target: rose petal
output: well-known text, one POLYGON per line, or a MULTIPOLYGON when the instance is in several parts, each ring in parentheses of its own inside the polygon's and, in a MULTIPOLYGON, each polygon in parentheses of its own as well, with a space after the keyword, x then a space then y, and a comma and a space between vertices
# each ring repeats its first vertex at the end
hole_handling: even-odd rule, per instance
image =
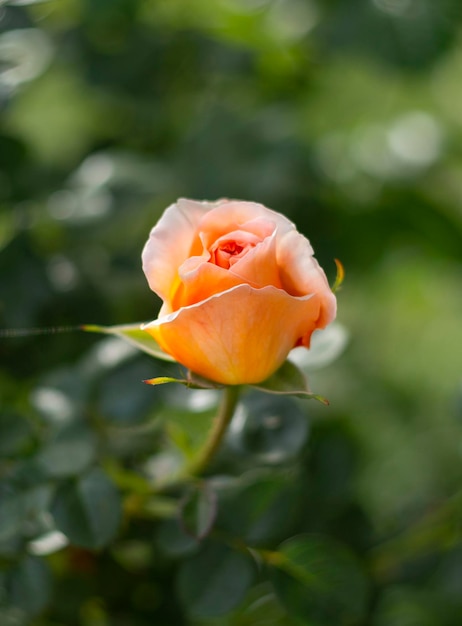
POLYGON ((292 348, 303 339, 309 337, 315 328, 319 313, 319 300, 310 296, 294 297, 272 286, 256 289, 248 285, 241 285, 159 319, 142 327, 152 335, 165 351, 190 370, 209 379, 226 384, 248 384, 260 382, 273 373, 283 362, 292 348))
POLYGON ((221 203, 203 217, 200 224, 201 240, 207 250, 216 240, 233 230, 247 230, 263 238, 268 236, 277 228, 282 233, 292 230, 296 227, 285 217, 257 203, 249 202, 230 201, 221 203))
MULTIPOLYGON (((197 237, 197 227, 202 217, 215 206, 214 204, 197 202, 180 198, 176 203, 167 208, 158 222, 151 231, 149 239, 144 248, 142 254, 143 269, 146 275, 150 288, 164 300, 170 300, 171 294, 175 291, 178 279, 177 272, 181 264, 194 253, 193 246, 197 237)), ((197 251, 199 255, 202 250, 197 251)))
POLYGON ((277 232, 275 231, 272 236, 267 238, 256 246, 245 255, 234 263, 229 271, 240 277, 241 280, 253 286, 260 287, 271 285, 278 288, 282 288, 282 284, 279 273, 276 257, 276 238, 277 232))
POLYGON ((284 288, 290 293, 294 295, 302 295, 310 292, 312 278, 308 279, 314 266, 313 261, 313 249, 307 238, 296 231, 290 231, 279 238, 277 249, 277 261, 281 269, 281 274, 283 281, 284 288))
POLYGON ((203 262, 195 264, 189 263, 190 259, 180 268, 180 275, 181 281, 178 285, 177 290, 168 309, 168 313, 204 300, 218 293, 225 291, 242 283, 242 279, 225 269, 211 263, 203 262))
POLYGON ((314 294, 319 301, 320 315, 318 327, 323 328, 335 318, 336 312, 336 299, 329 286, 325 273, 313 256, 313 250, 308 240, 302 235, 294 231, 286 233, 278 242, 277 251, 277 259, 283 287, 288 293, 297 296, 308 294, 314 294))

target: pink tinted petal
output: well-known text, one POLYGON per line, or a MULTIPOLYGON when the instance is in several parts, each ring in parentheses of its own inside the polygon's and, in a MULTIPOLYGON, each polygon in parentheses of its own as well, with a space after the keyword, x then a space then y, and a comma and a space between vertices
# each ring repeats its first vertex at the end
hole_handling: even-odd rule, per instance
POLYGON ((301 338, 312 332, 313 321, 319 317, 319 303, 313 302, 310 297, 296 298, 274 287, 255 289, 247 285, 241 285, 214 296, 193 306, 189 306, 149 324, 144 327, 158 342, 164 350, 189 369, 205 377, 223 384, 248 384, 260 382, 268 377, 282 364, 290 350, 300 342, 301 338))
POLYGON ((238 261, 238 259, 244 256, 261 241, 261 238, 254 234, 241 230, 237 230, 218 238, 209 249, 212 256, 211 261, 219 266, 227 269, 232 265, 238 261))
POLYGON ((253 286, 262 287, 271 285, 278 288, 282 288, 282 284, 276 259, 276 232, 272 236, 267 238, 245 254, 242 258, 237 259, 230 269, 231 272, 253 286))
POLYGON ((209 248, 217 239, 233 230, 246 230, 254 233, 262 238, 270 235, 276 227, 282 232, 294 229, 294 225, 285 217, 257 203, 247 202, 230 201, 222 203, 205 215, 200 224, 201 238, 205 248, 209 248))
POLYGON ((234 230, 222 236, 216 240, 211 246, 211 250, 214 250, 227 244, 231 242, 235 242, 244 245, 255 245, 260 242, 263 238, 251 232, 248 232, 244 230, 234 230))
POLYGON ((178 267, 190 256, 197 234, 197 227, 200 221, 213 205, 183 199, 179 199, 176 203, 167 208, 158 222, 151 231, 150 236, 142 252, 143 269, 146 275, 150 288, 165 300, 169 300, 176 287, 178 267))

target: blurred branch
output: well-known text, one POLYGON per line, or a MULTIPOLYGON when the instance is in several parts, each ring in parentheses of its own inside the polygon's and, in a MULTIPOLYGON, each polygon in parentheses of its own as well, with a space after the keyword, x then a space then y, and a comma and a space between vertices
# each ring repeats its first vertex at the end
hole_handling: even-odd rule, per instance
POLYGON ((462 490, 446 501, 437 509, 430 512, 415 524, 409 527, 401 534, 374 548, 370 556, 369 562, 373 573, 379 580, 386 580, 395 575, 396 571, 408 562, 422 556, 437 552, 446 551, 452 548, 460 542, 462 538, 461 530, 462 514, 462 490))

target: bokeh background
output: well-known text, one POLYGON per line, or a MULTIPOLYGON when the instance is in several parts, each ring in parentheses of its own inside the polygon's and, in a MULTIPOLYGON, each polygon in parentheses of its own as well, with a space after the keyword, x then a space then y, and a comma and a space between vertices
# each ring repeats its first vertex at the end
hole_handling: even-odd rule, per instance
MULTIPOLYGON (((311 388, 331 399, 329 409, 313 401, 284 403, 249 395, 247 431, 232 432, 212 475, 219 502, 217 528, 257 549, 274 551, 283 539, 321 535, 326 546, 341 544, 362 571, 362 583, 329 583, 342 597, 328 599, 328 611, 303 601, 304 593, 265 573, 265 563, 253 574, 211 535, 200 544, 172 519, 176 493, 146 501, 146 485, 200 443, 213 410, 214 397, 176 388, 152 389, 140 382, 169 368, 112 339, 78 331, 28 336, 1 331, 0 345, 0 624, 7 626, 259 625, 461 626, 462 618, 462 11, 459 0, 14 0, 0 2, 0 324, 3 329, 64 327, 90 323, 109 325, 154 319, 160 306, 141 273, 140 253, 149 231, 165 207, 181 196, 202 199, 229 197, 258 201, 289 216, 309 238, 332 283, 335 277, 334 257, 343 261, 347 275, 339 296, 339 321, 348 334, 348 345, 337 361, 311 374, 311 388)), ((200 496, 211 510, 213 497, 201 488, 187 503, 200 496)))

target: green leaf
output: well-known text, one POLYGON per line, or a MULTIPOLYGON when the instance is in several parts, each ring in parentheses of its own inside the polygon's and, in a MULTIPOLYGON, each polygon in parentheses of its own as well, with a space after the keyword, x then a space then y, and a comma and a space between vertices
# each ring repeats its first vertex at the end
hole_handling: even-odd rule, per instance
POLYGON ((141 323, 130 324, 113 326, 83 325, 82 330, 89 332, 101 333, 105 334, 114 335, 122 339, 142 351, 156 358, 175 363, 175 359, 163 351, 159 345, 149 333, 141 329, 141 323))
POLYGON ((73 545, 93 549, 98 549, 108 544, 116 535, 121 517, 121 503, 118 491, 106 475, 100 469, 95 468, 77 480, 64 483, 57 491, 52 508, 52 512, 57 529, 64 533, 73 545))
POLYGON ((80 424, 72 424, 56 432, 53 437, 41 450, 36 459, 38 466, 47 476, 54 477, 65 477, 79 474, 83 471, 95 460, 96 454, 96 438, 93 432, 80 424))
MULTIPOLYGON (((32 486, 24 486, 20 489, 3 483, 0 487, 0 551, 4 554, 11 551, 15 552, 24 536, 30 537, 38 533, 42 533, 47 526, 48 511, 54 488, 53 484, 43 484, 32 486)), ((31 470, 36 472, 36 467, 31 470)))
POLYGON ((183 563, 179 573, 178 584, 180 598, 186 610, 191 617, 198 619, 206 619, 226 614, 242 602, 255 577, 255 566, 253 560, 247 552, 243 551, 237 552, 226 546, 213 541, 207 541, 200 552, 187 561, 183 563))
POLYGON ((324 538, 306 535, 292 538, 282 544, 277 559, 273 559, 273 563, 276 567, 271 574, 272 580, 277 594, 289 613, 306 623, 322 626, 345 626, 359 622, 365 613, 368 591, 368 585, 363 573, 354 556, 344 547, 324 538))
POLYGON ((253 546, 259 546, 280 541, 286 537, 292 524, 297 510, 297 493, 299 486, 293 478, 281 473, 257 471, 249 473, 224 485, 221 489, 217 486, 219 512, 216 527, 253 546))
MULTIPOLYGON (((265 581, 252 587, 246 595, 244 602, 232 612, 222 617, 204 622, 200 622, 200 626, 303 626, 300 621, 290 617, 285 610, 275 595, 270 583, 265 581)), ((199 626, 199 623, 195 622, 194 625, 199 626)))
POLYGON ((180 520, 176 518, 173 519, 163 520, 160 525, 156 537, 156 543, 160 551, 165 555, 172 558, 181 558, 196 551, 199 544, 198 540, 186 533, 180 524, 180 520))
POLYGON ((23 416, 11 413, 3 413, 0 417, 0 457, 15 457, 19 456, 26 451, 31 446, 33 439, 33 430, 31 424, 23 416))
POLYGON ((11 605, 20 609, 26 613, 32 615, 36 614, 43 610, 49 602, 51 597, 52 583, 51 574, 47 565, 42 559, 28 556, 7 573, 6 583, 8 598, 11 605))
POLYGON ((289 360, 286 360, 279 369, 266 380, 258 384, 252 385, 255 388, 268 393, 283 395, 292 395, 303 398, 309 399, 313 398, 328 406, 329 402, 321 396, 314 394, 310 391, 306 377, 300 369, 293 363, 289 360))
POLYGON ((21 527, 24 520, 24 507, 22 494, 5 484, 0 485, 0 541, 5 541, 17 534, 21 531, 21 527))
POLYGON ((216 493, 211 487, 209 483, 205 483, 193 486, 182 503, 180 509, 180 522, 186 533, 199 540, 204 539, 210 532, 216 518, 217 510, 217 497, 216 493))
POLYGON ((283 462, 296 456, 302 449, 307 439, 309 428, 309 421, 305 412, 297 402, 292 397, 271 395, 254 390, 242 399, 227 435, 227 443, 236 451, 254 461, 257 459, 262 462, 274 464, 283 462))
MULTIPOLYGON (((161 394, 153 401, 152 390, 138 382, 146 377, 146 372, 152 365, 152 360, 146 355, 139 354, 137 358, 118 365, 105 375, 100 384, 97 395, 97 405, 101 415, 104 416, 104 420, 118 426, 124 426, 133 427, 142 423, 146 418, 150 418, 158 407, 161 394)), ((122 344, 118 338, 110 338, 110 342, 117 342, 120 347, 131 349, 127 344, 122 344)), ((158 363, 154 365, 165 369, 165 364, 158 363)))

